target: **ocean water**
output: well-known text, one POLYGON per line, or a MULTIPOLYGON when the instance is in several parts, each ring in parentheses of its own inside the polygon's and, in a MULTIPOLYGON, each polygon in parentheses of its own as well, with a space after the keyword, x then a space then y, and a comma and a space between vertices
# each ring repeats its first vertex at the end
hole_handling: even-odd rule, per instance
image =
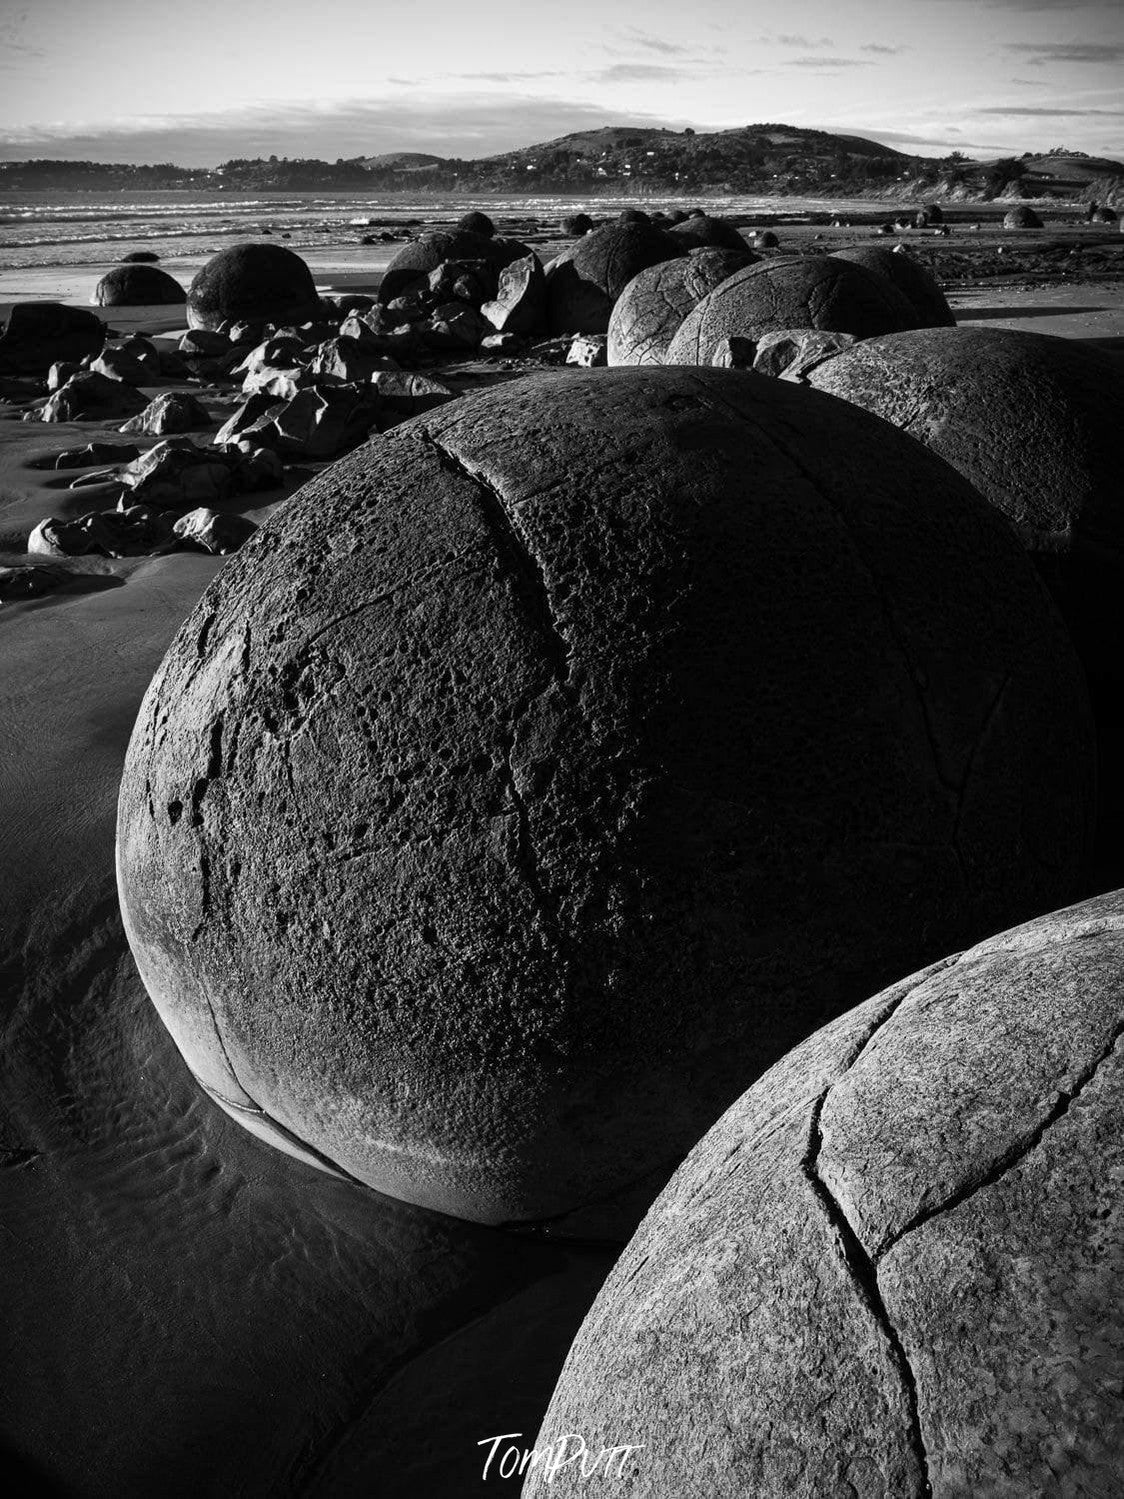
MULTIPOLYGON (((123 192, 40 194, 0 193, 0 269, 112 263, 132 248, 151 249, 163 259, 199 258, 238 240, 261 238, 264 229, 296 250, 358 246, 362 233, 399 227, 411 220, 435 225, 449 223, 473 207, 486 211, 504 230, 549 233, 566 213, 582 210, 596 218, 610 216, 626 206, 654 209, 684 207, 682 198, 451 197, 382 198, 353 194, 263 194, 256 196, 194 192, 123 192)), ((691 204, 728 214, 756 215, 768 223, 779 217, 797 221, 813 212, 872 212, 872 203, 744 197, 692 200, 691 204)))

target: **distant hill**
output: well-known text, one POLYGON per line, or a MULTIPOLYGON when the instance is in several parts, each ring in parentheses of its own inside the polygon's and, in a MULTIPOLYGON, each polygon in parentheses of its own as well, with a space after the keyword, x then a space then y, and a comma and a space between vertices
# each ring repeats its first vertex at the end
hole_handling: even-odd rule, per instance
POLYGON ((713 133, 644 126, 605 126, 481 158, 447 158, 425 152, 392 152, 326 162, 313 159, 233 159, 214 169, 42 161, 0 163, 0 188, 72 190, 87 188, 208 188, 262 191, 354 190, 375 192, 554 193, 575 197, 599 194, 705 196, 731 194, 912 198, 929 196, 957 202, 1015 198, 1050 198, 1119 204, 1124 197, 1124 164, 1064 150, 977 162, 957 152, 943 158, 912 156, 870 138, 768 122, 713 133))

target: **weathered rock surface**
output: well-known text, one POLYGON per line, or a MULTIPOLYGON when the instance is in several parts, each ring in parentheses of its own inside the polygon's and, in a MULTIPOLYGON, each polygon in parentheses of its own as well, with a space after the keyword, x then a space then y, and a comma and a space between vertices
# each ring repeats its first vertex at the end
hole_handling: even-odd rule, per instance
POLYGON ((1043 223, 1039 215, 1032 209, 1025 205, 1020 205, 1008 211, 1003 220, 1003 228, 1008 230, 1021 229, 1043 229, 1043 223))
POLYGON ((91 312, 54 302, 21 302, 11 308, 6 322, 0 329, 0 375, 45 375, 56 362, 78 363, 88 356, 96 356, 105 343, 106 329, 101 320, 91 312))
MULTIPOLYGON (((1124 1467, 1124 1430, 1118 1418, 1119 1372, 1124 1360, 1124 1147, 1124 893, 1118 892, 1017 928, 903 981, 816 1034, 754 1085, 691 1152, 612 1271, 573 1345, 536 1446, 541 1449, 565 1432, 583 1433, 592 1456, 623 1441, 639 1445, 614 1488, 629 1495, 777 1499, 843 1494, 915 1496, 1111 1494, 1124 1467)), ((575 1461, 546 1484, 540 1464, 523 1494, 587 1493, 575 1461)))
POLYGON ((230 465, 211 449, 198 447, 187 436, 164 440, 148 450, 121 472, 121 482, 137 501, 162 509, 187 509, 209 504, 229 497, 234 491, 230 465))
POLYGON ((280 245, 248 243, 231 246, 213 257, 195 276, 188 293, 187 309, 189 326, 211 329, 228 320, 299 324, 320 317, 320 301, 307 264, 296 253, 280 245))
POLYGON ((120 430, 127 433, 142 433, 161 436, 178 434, 205 429, 213 423, 206 409, 194 396, 184 392, 166 392, 154 398, 139 414, 123 424, 120 430))
POLYGON ((380 304, 385 306, 403 295, 427 284, 429 275, 446 261, 484 261, 498 269, 530 253, 525 245, 513 240, 498 237, 493 238, 463 230, 436 232, 423 235, 406 245, 393 257, 384 273, 377 292, 380 304))
POLYGON ((37 418, 44 422, 71 422, 83 419, 110 419, 132 416, 144 410, 148 403, 145 396, 131 384, 92 370, 81 370, 50 396, 37 418))
POLYGON ((735 225, 728 219, 704 214, 693 214, 671 228, 670 232, 688 248, 707 248, 749 253, 748 242, 735 225))
POLYGON ((954 326, 956 320, 938 283, 927 269, 909 256, 875 246, 863 246, 834 252, 836 257, 864 267, 888 278, 906 298, 916 312, 915 327, 954 326))
POLYGON ((500 273, 496 297, 482 305, 481 312, 496 331, 528 337, 546 331, 546 289, 545 274, 539 258, 532 254, 513 262, 500 273))
POLYGON ((615 365, 661 364, 669 344, 688 313, 717 285, 757 259, 743 243, 741 250, 705 249, 656 264, 640 272, 626 285, 611 312, 608 328, 608 364, 615 365))
POLYGON ((230 1110, 255 1109, 272 1134, 393 1195, 485 1221, 557 1219, 580 1235, 624 1232, 672 1164, 744 1084, 822 1019, 936 952, 1062 898, 1082 872, 1091 814, 1091 746, 1081 676, 1060 622, 1008 525, 949 469, 884 423, 809 390, 739 372, 635 369, 532 375, 397 428, 315 479, 229 563, 178 636, 142 707, 124 775, 118 841, 121 894, 134 953, 157 1007, 199 1080, 230 1110))
POLYGON ((667 364, 711 364, 718 341, 734 335, 758 340, 768 332, 803 328, 849 333, 861 339, 916 326, 917 316, 904 295, 883 276, 830 255, 780 259, 749 266, 725 280, 704 298, 683 321, 664 357, 667 364))
MULTIPOLYGON (((854 345, 857 339, 851 334, 802 329, 792 330, 780 330, 762 335, 755 346, 752 368, 758 373, 788 380, 801 380, 825 361, 854 345)), ((725 340, 725 347, 730 347, 733 340, 725 340)), ((725 351, 720 346, 719 355, 725 351)))
POLYGON ((566 333, 607 333, 612 307, 630 281, 644 269, 683 254, 686 248, 668 232, 646 223, 618 222, 590 231, 560 253, 546 268, 548 332, 555 335, 566 333))
POLYGON ((212 554, 228 555, 238 550, 257 528, 252 520, 234 513, 220 514, 209 508, 197 508, 174 522, 173 532, 183 543, 212 554))
POLYGON ((168 273, 150 264, 131 262, 116 266, 102 277, 97 284, 92 299, 96 306, 132 306, 184 304, 188 298, 185 289, 168 273))

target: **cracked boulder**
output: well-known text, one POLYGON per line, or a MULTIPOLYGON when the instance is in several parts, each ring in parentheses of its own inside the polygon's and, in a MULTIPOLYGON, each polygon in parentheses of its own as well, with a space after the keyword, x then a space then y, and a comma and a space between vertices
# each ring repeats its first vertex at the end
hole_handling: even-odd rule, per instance
POLYGON ((215 329, 228 320, 299 324, 321 316, 320 300, 306 262, 291 250, 279 245, 248 243, 231 246, 212 257, 195 275, 187 295, 188 327, 215 329))
POLYGON ((811 385, 863 407, 906 431, 957 469, 1009 522, 1037 565, 1068 624, 1089 677, 1101 740, 1102 843, 1111 878, 1124 878, 1124 731, 1120 728, 1119 698, 1124 679, 1120 642, 1124 629, 1124 511, 1120 457, 1120 414, 1124 406, 1124 368, 1117 356, 1074 341, 997 328, 926 329, 862 343, 817 367, 808 378, 811 385))
POLYGON ((301 1148, 380 1191, 468 1219, 551 1223, 554 1233, 624 1235, 692 1143, 753 1078, 824 1020, 919 963, 1066 898, 1082 874, 1091 814, 1091 746, 1081 673, 1051 602, 1006 523, 947 466, 876 418, 801 387, 738 371, 650 368, 543 372, 466 398, 393 429, 308 482, 223 570, 174 641, 140 711, 124 771, 118 827, 119 886, 132 948, 149 992, 197 1078, 236 1119, 258 1109, 277 1144, 301 1148))
POLYGON ((830 256, 780 258, 749 266, 729 277, 699 302, 682 323, 664 357, 667 364, 710 365, 719 341, 735 335, 756 341, 769 332, 801 328, 852 334, 861 339, 917 327, 918 318, 911 303, 884 275, 830 256))
POLYGON ((956 319, 938 283, 929 271, 910 256, 875 246, 862 246, 834 252, 835 257, 864 267, 888 278, 908 300, 917 314, 915 327, 955 326, 956 319))
POLYGON ((608 364, 615 365, 661 364, 668 347, 684 319, 705 296, 736 272, 758 259, 743 243, 741 249, 704 249, 648 267, 628 282, 612 310, 608 327, 608 364))
MULTIPOLYGON (((901 982, 811 1037, 750 1088, 691 1152, 618 1261, 575 1340, 535 1446, 541 1450, 567 1432, 581 1433, 592 1455, 623 1442, 637 1445, 616 1488, 631 1496, 704 1495, 709 1499, 808 1499, 856 1494, 897 1499, 957 1499, 970 1495, 1106 1495, 1116 1492, 1124 1462, 1118 1383, 1124 1360, 1124 892, 1117 892, 1019 927, 901 982)), ((560 1463, 549 1488, 538 1466, 523 1493, 586 1494, 578 1462, 560 1463)))
POLYGON ((617 222, 590 231, 560 253, 546 268, 547 329, 553 336, 568 333, 606 334, 614 304, 634 277, 649 267, 685 254, 687 247, 669 233, 646 222, 617 222))

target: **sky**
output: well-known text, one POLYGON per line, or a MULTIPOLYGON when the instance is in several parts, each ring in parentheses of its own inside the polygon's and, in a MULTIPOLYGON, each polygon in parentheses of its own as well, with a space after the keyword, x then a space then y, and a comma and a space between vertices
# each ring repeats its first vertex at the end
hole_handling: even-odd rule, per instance
POLYGON ((603 124, 655 124, 704 130, 776 121, 865 135, 907 152, 940 157, 955 149, 982 158, 1062 147, 1124 159, 1124 0, 668 0, 317 0, 193 0, 181 7, 156 0, 0 0, 0 160, 34 157, 213 165, 236 156, 351 157, 406 149, 475 158, 603 124))

